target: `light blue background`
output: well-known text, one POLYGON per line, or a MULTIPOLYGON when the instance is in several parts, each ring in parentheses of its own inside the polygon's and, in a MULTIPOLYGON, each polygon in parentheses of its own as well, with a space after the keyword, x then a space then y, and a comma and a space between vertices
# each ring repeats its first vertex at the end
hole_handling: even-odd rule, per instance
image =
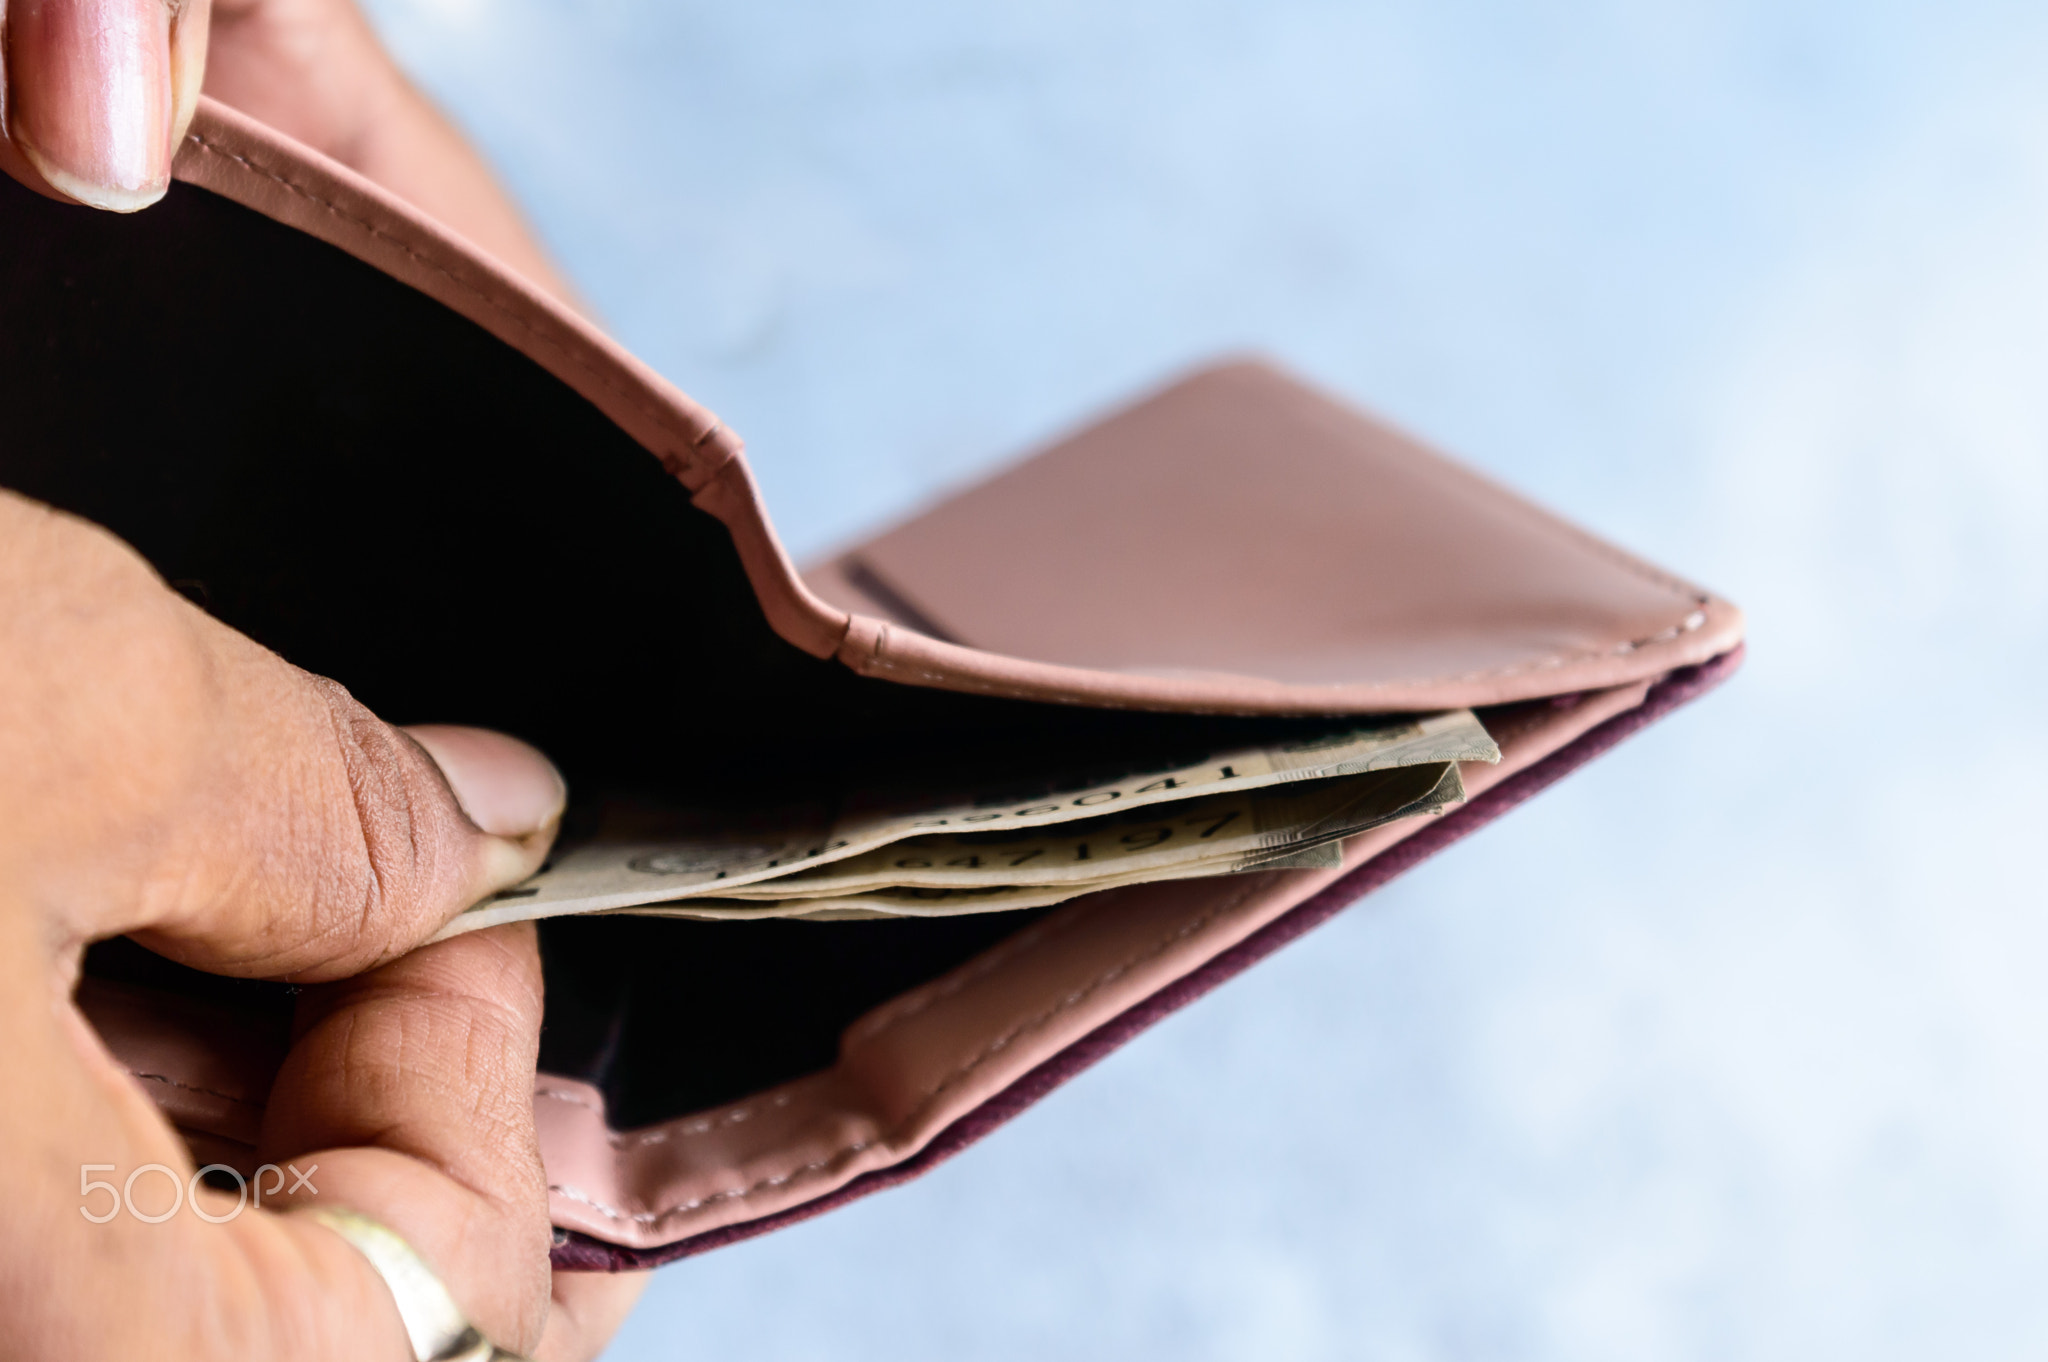
POLYGON ((1539 8, 1458 0, 1062 0, 980 5, 868 0, 376 0, 378 21, 402 57, 491 151, 584 291, 619 336, 745 434, 781 530, 800 556, 846 541, 1194 359, 1254 347, 1389 415, 1600 531, 1719 588, 1749 608, 1754 660, 1732 684, 1166 1024, 922 1183, 661 1273, 613 1357, 767 1359, 2004 1359, 2048 1354, 2048 897, 2041 880, 2048 577, 2048 17, 2038 4, 1562 0, 1539 8))

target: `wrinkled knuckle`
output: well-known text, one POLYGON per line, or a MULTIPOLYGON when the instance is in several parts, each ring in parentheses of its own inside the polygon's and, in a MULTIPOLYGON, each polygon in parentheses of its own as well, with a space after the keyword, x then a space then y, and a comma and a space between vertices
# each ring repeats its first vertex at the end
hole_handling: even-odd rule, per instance
POLYGON ((353 908, 349 931, 378 958, 387 958, 415 945, 464 903, 459 900, 468 881, 472 834, 437 778, 411 743, 330 679, 314 677, 310 681, 327 708, 346 798, 339 813, 347 828, 337 839, 348 844, 345 859, 352 875, 348 894, 337 901, 353 908))

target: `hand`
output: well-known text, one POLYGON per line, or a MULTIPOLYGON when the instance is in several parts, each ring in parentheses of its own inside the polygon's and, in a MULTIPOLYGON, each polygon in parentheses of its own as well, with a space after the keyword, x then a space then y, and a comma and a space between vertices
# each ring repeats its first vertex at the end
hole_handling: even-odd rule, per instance
POLYGON ((572 295, 481 158, 392 62, 351 0, 4 0, 6 60, 0 94, 6 113, 0 168, 40 192, 113 211, 133 212, 157 201, 168 189, 172 161, 193 116, 201 89, 344 163, 421 208, 566 302, 572 295))
MULTIPOLYGON (((533 1131, 532 1086, 543 991, 531 926, 496 929, 419 947, 459 909, 537 869, 553 837, 566 794, 551 765, 523 743, 478 729, 392 729, 331 683, 296 669, 172 594, 132 550, 101 530, 8 493, 0 493, 0 1037, 9 1092, 0 1104, 0 1331, 10 1358, 402 1359, 411 1356, 390 1291, 351 1246, 317 1221, 264 1208, 225 1218, 237 1199, 199 1184, 195 1203, 154 1224, 124 1212, 98 1224, 81 1214, 81 1166, 167 1166, 190 1185, 192 1164, 178 1137, 77 1011, 71 997, 87 943, 122 933, 202 970, 303 982, 294 1044, 271 1093, 257 1156, 316 1172, 314 1203, 362 1211, 398 1231, 430 1262, 473 1322, 498 1344, 552 1358, 591 1357, 621 1320, 645 1275, 549 1274, 546 1193, 533 1131)), ((153 1174, 134 1188, 169 1203, 168 1180, 153 1174)))

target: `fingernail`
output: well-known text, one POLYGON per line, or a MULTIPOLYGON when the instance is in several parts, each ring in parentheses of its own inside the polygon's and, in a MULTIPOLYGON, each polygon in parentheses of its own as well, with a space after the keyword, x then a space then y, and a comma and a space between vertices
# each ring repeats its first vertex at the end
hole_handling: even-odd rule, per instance
POLYGON ((441 725, 419 725, 403 729, 437 762, 464 813, 484 832, 507 839, 521 839, 551 827, 560 818, 566 803, 566 784, 552 763, 534 747, 506 735, 482 729, 441 725))
POLYGON ((9 0, 6 12, 10 136, 50 185, 79 201, 113 211, 134 211, 161 199, 169 184, 174 100, 170 36, 172 15, 166 0, 9 0))

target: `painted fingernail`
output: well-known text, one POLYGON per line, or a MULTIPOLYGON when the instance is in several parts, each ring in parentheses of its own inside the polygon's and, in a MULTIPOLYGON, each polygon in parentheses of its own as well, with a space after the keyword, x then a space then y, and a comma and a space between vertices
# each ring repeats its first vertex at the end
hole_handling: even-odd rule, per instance
POLYGON ((169 183, 174 102, 171 50, 172 7, 163 0, 9 0, 7 6, 8 132, 30 162, 58 190, 94 207, 125 212, 143 208, 163 197, 169 183))
POLYGON ((464 812, 483 832, 507 839, 521 839, 550 828, 560 818, 566 803, 566 785, 554 766, 539 751, 518 739, 484 729, 439 725, 419 725, 404 729, 438 764, 464 812))

